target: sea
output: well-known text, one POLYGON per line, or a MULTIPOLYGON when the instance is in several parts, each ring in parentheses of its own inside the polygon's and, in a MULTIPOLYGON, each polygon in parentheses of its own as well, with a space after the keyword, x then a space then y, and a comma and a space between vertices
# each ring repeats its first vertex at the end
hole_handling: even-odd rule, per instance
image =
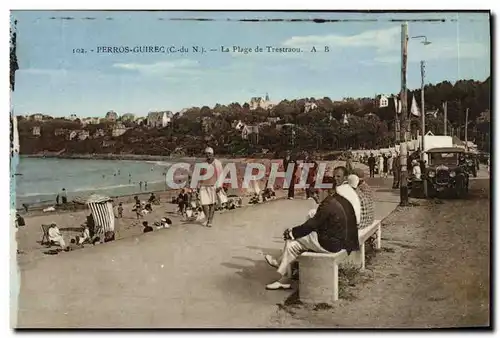
POLYGON ((57 194, 65 188, 69 199, 87 196, 93 193, 111 196, 118 196, 167 190, 165 174, 170 166, 176 162, 160 161, 76 159, 44 158, 32 158, 20 157, 15 172, 11 178, 16 181, 10 186, 15 186, 15 201, 18 208, 24 203, 34 205, 55 203, 57 194))

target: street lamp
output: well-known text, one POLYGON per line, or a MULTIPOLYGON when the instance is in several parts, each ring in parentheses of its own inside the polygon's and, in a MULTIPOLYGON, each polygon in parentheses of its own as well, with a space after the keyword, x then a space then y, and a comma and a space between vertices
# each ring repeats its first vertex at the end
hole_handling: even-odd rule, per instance
MULTIPOLYGON (((425 99, 424 95, 425 77, 425 63, 422 59, 421 64, 421 132, 422 136, 421 141, 421 160, 425 165, 425 148, 424 144, 425 134, 425 99)), ((422 35, 418 36, 415 36, 411 39, 422 39, 421 43, 426 46, 432 43, 428 41, 427 36, 422 35)), ((424 178, 424 194, 427 199, 427 182, 424 178)))
POLYGON ((420 35, 422 36, 415 36, 411 38, 414 39, 423 39, 425 40, 420 42, 423 43, 421 44, 428 45, 432 43, 428 41, 426 36, 420 35))

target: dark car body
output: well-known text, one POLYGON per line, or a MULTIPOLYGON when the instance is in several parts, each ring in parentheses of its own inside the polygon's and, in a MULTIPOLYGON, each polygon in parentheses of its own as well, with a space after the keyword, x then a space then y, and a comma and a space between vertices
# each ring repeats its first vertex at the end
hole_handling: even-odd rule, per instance
POLYGON ((427 180, 428 194, 431 198, 441 192, 450 193, 458 197, 462 197, 468 192, 469 182, 469 170, 467 167, 467 163, 463 161, 466 153, 464 149, 453 147, 445 147, 441 148, 434 148, 427 151, 428 159, 428 166, 426 169, 425 179, 427 180))

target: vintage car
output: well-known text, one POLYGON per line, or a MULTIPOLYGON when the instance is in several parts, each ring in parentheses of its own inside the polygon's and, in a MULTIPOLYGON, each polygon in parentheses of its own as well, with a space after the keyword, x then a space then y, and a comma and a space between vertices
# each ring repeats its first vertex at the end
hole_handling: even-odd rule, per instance
POLYGON ((460 198, 465 196, 468 192, 469 186, 469 173, 466 163, 459 160, 465 155, 465 150, 461 148, 451 147, 444 147, 442 148, 434 148, 427 151, 428 157, 428 164, 425 177, 427 181, 428 196, 433 197, 440 193, 450 193, 456 197, 460 198))

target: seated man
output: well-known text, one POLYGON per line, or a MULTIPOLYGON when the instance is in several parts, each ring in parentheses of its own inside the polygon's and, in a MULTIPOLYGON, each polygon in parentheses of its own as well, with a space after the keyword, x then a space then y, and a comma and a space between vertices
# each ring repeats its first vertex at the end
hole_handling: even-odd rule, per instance
POLYGON ((90 236, 90 232, 86 224, 85 223, 82 227, 83 229, 82 234, 81 236, 77 236, 76 239, 77 244, 91 243, 90 242, 91 237, 90 236))
POLYGON ((55 223, 52 223, 48 231, 48 235, 50 243, 55 243, 60 245, 62 249, 66 249, 66 245, 64 239, 55 223))
POLYGON ((18 213, 16 213, 16 221, 15 219, 16 228, 18 227, 25 226, 25 221, 23 217, 18 213))
POLYGON ((360 222, 357 229, 362 229, 370 225, 374 222, 375 216, 373 193, 372 191, 364 179, 364 172, 359 168, 354 170, 354 175, 349 175, 348 179, 349 183, 356 191, 360 200, 360 207, 361 211, 360 216, 360 222))
POLYGON ((359 225, 361 216, 361 206, 359 197, 354 188, 349 185, 348 178, 348 172, 346 168, 342 166, 334 168, 334 177, 336 185, 335 189, 336 193, 347 199, 351 204, 354 210, 356 217, 356 224, 359 225))
POLYGON ((288 289, 291 287, 291 281, 289 273, 290 266, 300 254, 306 251, 310 251, 324 253, 333 253, 338 252, 344 249, 350 254, 351 251, 359 250, 359 245, 356 216, 354 209, 349 201, 339 194, 335 193, 335 189, 331 189, 319 206, 315 215, 299 226, 284 231, 285 246, 281 258, 278 260, 267 254, 265 258, 268 264, 276 268, 281 277, 279 280, 266 286, 267 290, 288 289))

